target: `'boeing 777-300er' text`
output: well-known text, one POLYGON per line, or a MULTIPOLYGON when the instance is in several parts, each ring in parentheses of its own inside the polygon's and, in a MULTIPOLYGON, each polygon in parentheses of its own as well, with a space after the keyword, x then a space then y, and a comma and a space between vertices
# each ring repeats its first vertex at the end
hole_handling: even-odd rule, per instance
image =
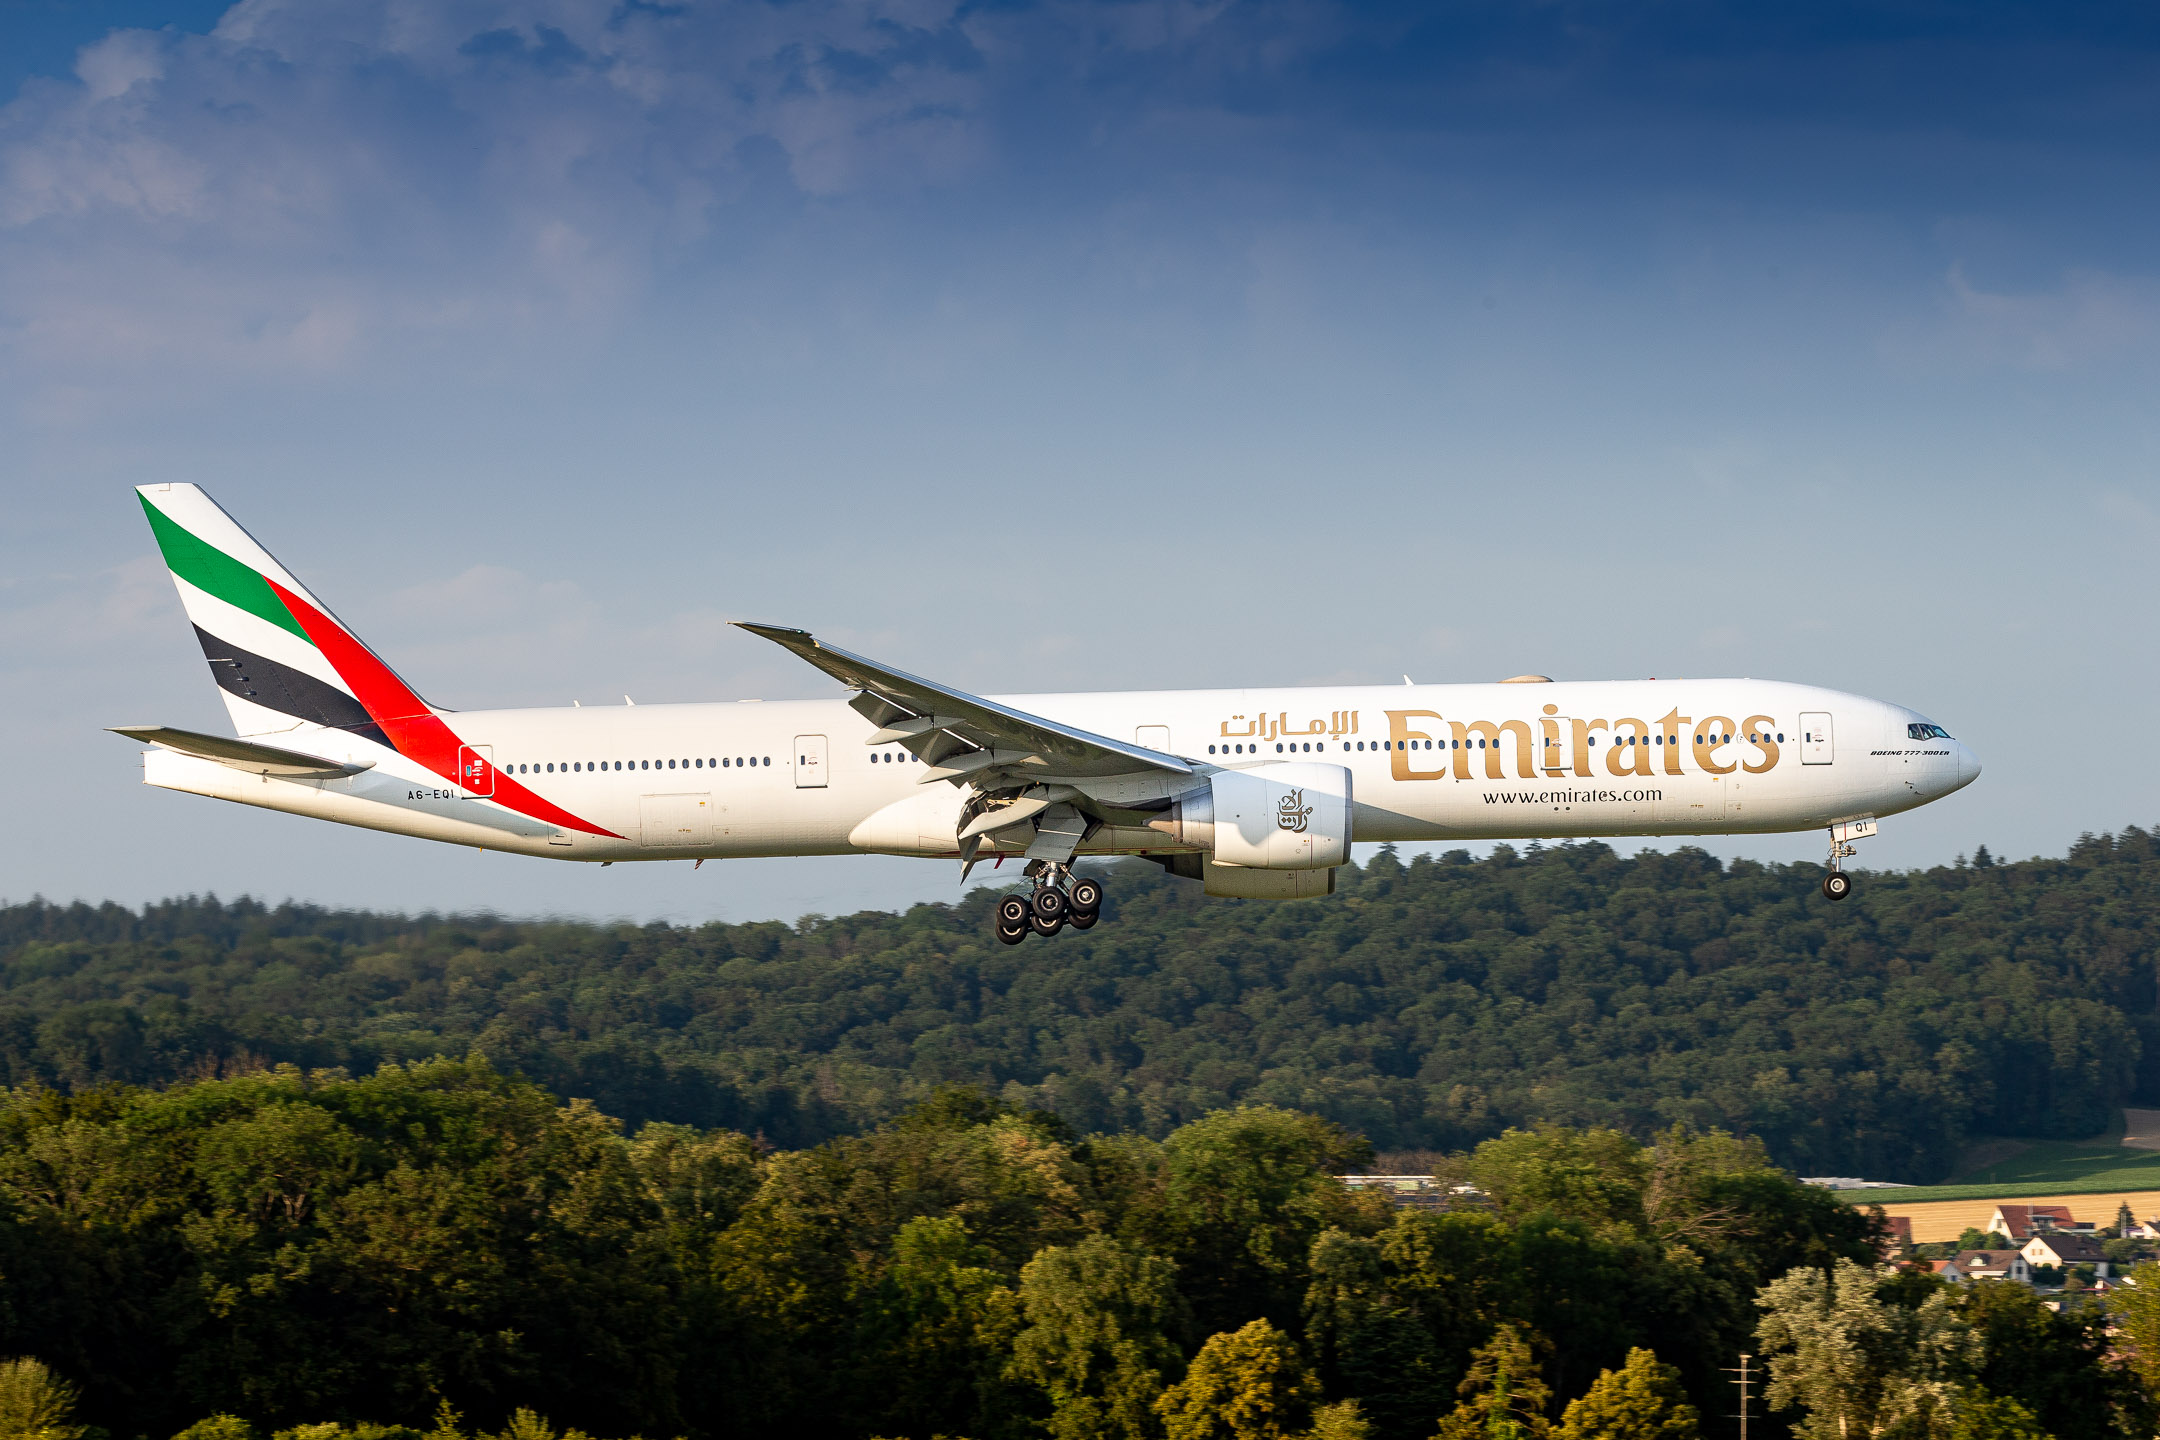
POLYGON ((1828 898, 1851 892, 1841 862, 1880 820, 1959 790, 1980 772, 1976 757, 1942 727, 1903 706, 1796 684, 1739 679, 1556 683, 1537 675, 1488 684, 1317 687, 976 697, 827 645, 802 630, 745 623, 854 693, 847 699, 466 711, 443 710, 421 698, 197 486, 140 486, 139 497, 240 738, 149 726, 116 727, 143 743, 148 784, 399 834, 539 857, 590 862, 869 853, 959 859, 1022 858, 1034 891, 1001 901, 997 929, 1007 942, 1097 922, 1103 887, 1071 867, 1079 855, 1141 855, 1226 897, 1308 897, 1329 894, 1354 842, 1829 831, 1828 898))

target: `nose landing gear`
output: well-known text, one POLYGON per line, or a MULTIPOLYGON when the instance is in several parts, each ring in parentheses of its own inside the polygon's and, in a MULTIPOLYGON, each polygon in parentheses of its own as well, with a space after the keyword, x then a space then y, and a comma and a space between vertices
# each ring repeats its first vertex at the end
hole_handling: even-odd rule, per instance
POLYGON ((1091 928, 1099 921, 1104 887, 1091 877, 1072 878, 1070 866, 1039 860, 1030 863, 1026 873, 1037 882, 1032 896, 1008 895, 998 903, 996 928, 999 940, 1009 945, 1020 944, 1031 932, 1047 938, 1055 935, 1067 925, 1083 930, 1091 928))
POLYGON ((1871 837, 1878 833, 1878 823, 1871 819, 1837 823, 1829 828, 1830 840, 1828 870, 1820 886, 1825 898, 1833 902, 1841 901, 1849 896, 1854 888, 1853 878, 1842 870, 1841 862, 1857 853, 1853 841, 1871 837))

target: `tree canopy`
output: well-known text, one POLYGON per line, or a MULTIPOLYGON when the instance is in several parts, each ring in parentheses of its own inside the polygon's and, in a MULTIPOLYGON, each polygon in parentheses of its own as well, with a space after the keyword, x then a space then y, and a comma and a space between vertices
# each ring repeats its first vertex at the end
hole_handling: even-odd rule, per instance
MULTIPOLYGON (((740 1131, 793 1150, 873 1127, 949 1084, 1057 1116, 1079 1133, 1127 1131, 1159 1139, 1209 1113, 1253 1102, 1322 1117, 1387 1149, 1456 1149, 1541 1121, 1643 1137, 1677 1122, 1753 1135, 1791 1169, 1927 1182, 1945 1174, 1968 1134, 2098 1134, 2125 1098, 2160 1095, 2160 852, 2148 831, 2085 838, 2064 857, 1867 875, 1851 902, 1823 903, 1817 866, 1720 862, 1694 848, 1622 858, 1598 842, 1400 861, 1385 851, 1323 901, 1217 901, 1140 863, 1112 867, 1105 924, 1013 950, 992 940, 987 889, 958 903, 777 924, 666 926, 369 914, 201 898, 131 909, 36 902, 0 908, 0 1080, 68 1089, 240 1073, 270 1062, 353 1070, 471 1052, 620 1118, 740 1131)), ((1596 1157, 1581 1158, 1524 1184, 1596 1186, 1596 1157)), ((1244 1283, 1265 1284, 1266 1253, 1255 1251, 1244 1283)))
MULTIPOLYGON (((0 1420, 55 1440, 115 1435, 225 1440, 559 1440, 607 1436, 1190 1440, 1492 1440, 1492 1436, 1688 1440, 1696 1416, 1727 1404, 1725 1366, 1742 1349, 1770 1352, 1779 1401, 1807 1434, 1927 1434, 1938 1440, 2090 1440, 2151 1432, 2143 1371, 2113 1354, 2099 1307, 2055 1315, 2008 1286, 1955 1291, 1924 1271, 1878 1271, 1875 1221, 1773 1166, 1759 1142, 1674 1125, 1649 1141, 1552 1125, 1507 1133, 1437 1163, 1496 1185, 1440 1211, 1402 1210, 1329 1174, 1362 1143, 1318 1117, 1260 1105, 1207 1113, 1165 1135, 1075 1134, 1058 1116, 946 1090, 872 1129, 797 1151, 658 1120, 635 1129, 471 1057, 388 1065, 368 1077, 290 1067, 168 1086, 0 1091, 0 1358, 0 1420), (1611 1183, 1581 1184, 1585 1156, 1608 1167, 1611 1183)), ((2125 1344, 2142 1351, 2146 1326, 2126 1307, 2125 1344)))

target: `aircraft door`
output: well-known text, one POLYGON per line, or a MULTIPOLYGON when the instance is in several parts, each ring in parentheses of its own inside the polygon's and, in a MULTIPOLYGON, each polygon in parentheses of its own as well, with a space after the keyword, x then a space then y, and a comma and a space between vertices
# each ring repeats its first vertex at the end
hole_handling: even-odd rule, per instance
POLYGON ((1573 766, 1573 721, 1566 716, 1547 716, 1540 727, 1540 770, 1547 775, 1569 774, 1573 766))
POLYGON ((644 795, 640 800, 641 844, 647 847, 703 847, 712 843, 713 811, 710 793, 644 795))
POLYGON ((492 747, 485 745, 477 746, 461 745, 458 752, 458 782, 472 797, 492 797, 495 773, 491 757, 492 747))
POLYGON ((1136 728, 1136 744, 1162 753, 1169 753, 1170 741, 1169 727, 1157 725, 1143 725, 1136 728))
POLYGON ((1833 762, 1833 740, 1832 717, 1828 712, 1804 712, 1799 717, 1801 736, 1801 760, 1804 765, 1829 764, 1833 762))
POLYGON ((800 735, 795 738, 795 788, 827 788, 827 737, 823 735, 800 735))

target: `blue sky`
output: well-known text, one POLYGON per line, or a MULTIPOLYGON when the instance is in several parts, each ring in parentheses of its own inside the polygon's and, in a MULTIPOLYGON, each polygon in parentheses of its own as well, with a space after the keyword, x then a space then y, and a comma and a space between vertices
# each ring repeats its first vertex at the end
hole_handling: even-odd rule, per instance
MULTIPOLYGON (((250 0, 234 5, 0 3, 0 666, 17 784, 0 895, 140 899, 196 889, 353 903, 702 918, 830 912, 954 892, 950 866, 869 859, 572 870, 361 834, 145 790, 112 722, 223 723, 126 487, 153 478, 201 482, 437 702, 456 706, 825 694, 821 680, 725 621, 796 622, 904 666, 982 691, 1551 675, 1752 674, 1829 684, 1916 705, 1974 743, 1988 771, 1967 793, 1885 826, 1864 864, 2058 851, 2080 832, 2160 821, 2160 787, 2136 737, 2152 710, 2160 269, 2155 214, 2160 22, 2127 6, 1055 3, 660 4, 250 0)), ((1714 845, 1769 858, 1814 857, 1813 836, 1714 845)))

